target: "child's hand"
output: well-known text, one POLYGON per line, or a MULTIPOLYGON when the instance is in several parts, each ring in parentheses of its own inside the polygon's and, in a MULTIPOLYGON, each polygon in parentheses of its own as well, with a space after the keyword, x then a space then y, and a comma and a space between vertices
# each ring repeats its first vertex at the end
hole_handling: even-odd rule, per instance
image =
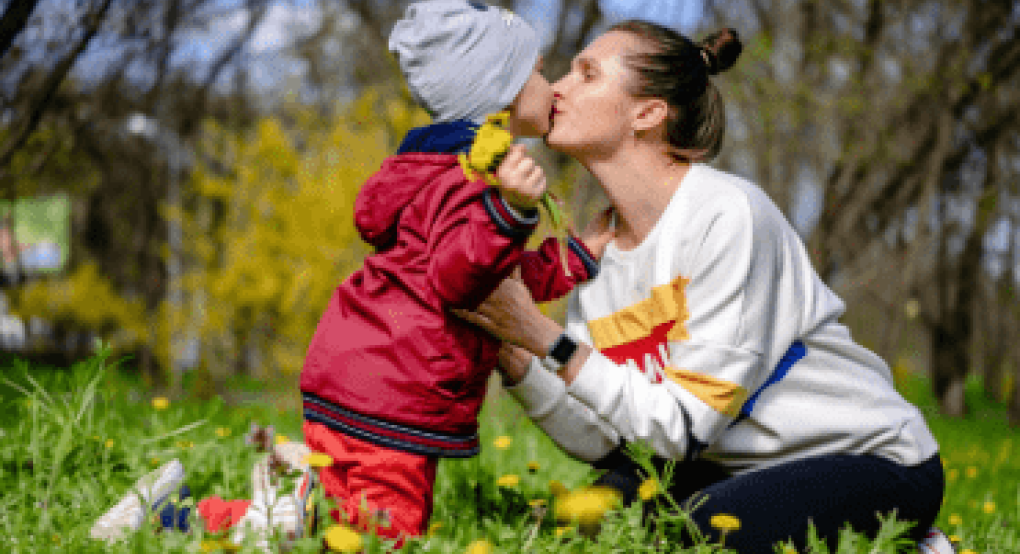
POLYGON ((517 209, 528 209, 535 208, 538 204, 547 187, 546 179, 542 168, 533 159, 526 155, 526 148, 522 145, 512 145, 496 171, 500 193, 507 203, 517 209))
POLYGON ((596 215, 588 224, 585 229, 581 234, 579 238, 585 245, 591 253, 595 256, 596 260, 600 260, 604 252, 606 246, 615 236, 615 227, 613 224, 613 208, 611 207, 596 215))

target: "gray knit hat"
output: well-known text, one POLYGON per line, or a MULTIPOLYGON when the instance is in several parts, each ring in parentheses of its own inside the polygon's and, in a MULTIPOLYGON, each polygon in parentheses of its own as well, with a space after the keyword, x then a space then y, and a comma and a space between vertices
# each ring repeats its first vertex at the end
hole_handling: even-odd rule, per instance
POLYGON ((512 104, 532 73, 539 54, 539 41, 533 28, 519 17, 501 8, 464 0, 432 0, 409 5, 403 18, 396 23, 389 37, 389 50, 396 55, 410 90, 415 97, 432 115, 435 122, 443 122, 459 119, 482 123, 487 115, 499 111, 512 104))

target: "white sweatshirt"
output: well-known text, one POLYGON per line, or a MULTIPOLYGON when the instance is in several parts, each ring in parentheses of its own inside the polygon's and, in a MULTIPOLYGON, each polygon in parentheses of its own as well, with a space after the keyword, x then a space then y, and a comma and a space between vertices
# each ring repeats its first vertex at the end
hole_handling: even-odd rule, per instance
POLYGON ((717 461, 736 474, 804 457, 838 453, 878 455, 904 465, 920 464, 939 450, 920 412, 895 390, 889 368, 878 356, 853 341, 847 328, 837 321, 846 307, 815 273, 801 239, 771 200, 756 186, 735 176, 695 163, 684 178, 658 222, 640 245, 626 252, 609 243, 598 276, 574 289, 568 300, 566 332, 594 349, 570 387, 550 372, 534 356, 525 379, 509 389, 529 416, 567 452, 587 462, 597 461, 623 442, 646 441, 659 455, 678 460, 696 456, 717 461), (751 395, 779 373, 783 377, 761 391, 748 417, 731 425, 751 395), (783 355, 797 353, 796 340, 804 357, 776 373, 783 355))

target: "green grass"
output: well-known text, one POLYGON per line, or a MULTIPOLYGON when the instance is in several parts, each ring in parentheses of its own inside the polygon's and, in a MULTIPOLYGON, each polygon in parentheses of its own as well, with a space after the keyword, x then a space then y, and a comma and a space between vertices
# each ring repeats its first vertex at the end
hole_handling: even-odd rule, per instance
MULTIPOLYGON (((188 472, 187 482, 198 499, 215 494, 227 499, 249 497, 249 474, 258 454, 242 440, 251 423, 273 424, 278 432, 300 440, 300 413, 272 407, 273 403, 229 407, 221 401, 174 400, 166 410, 156 410, 142 383, 100 355, 68 369, 15 366, 3 368, 0 395, 0 552, 198 552, 205 537, 197 525, 193 533, 154 533, 148 525, 115 548, 89 539, 88 532, 94 520, 111 506, 134 481, 160 463, 178 457, 188 472)), ((589 467, 566 456, 521 413, 515 402, 496 388, 481 414, 483 453, 474 459, 441 461, 437 478, 432 533, 407 545, 406 552, 466 552, 474 541, 485 540, 498 552, 643 552, 679 550, 655 550, 660 536, 669 537, 683 522, 675 516, 658 529, 641 527, 639 506, 610 512, 596 541, 559 528, 550 511, 531 506, 536 498, 554 506, 549 484, 554 480, 573 490, 590 483, 597 477, 589 467), (501 489, 496 481, 506 474, 520 477, 517 486, 501 489), (498 437, 511 438, 505 449, 494 446, 498 437)), ((971 382, 968 395, 973 411, 967 419, 955 420, 938 417, 924 379, 906 376, 900 386, 906 396, 926 413, 946 458, 948 486, 939 525, 962 540, 961 548, 981 552, 1020 552, 1020 534, 1016 525, 1020 495, 1020 452, 1012 440, 1002 407, 983 399, 978 381, 971 382)), ((872 543, 848 532, 838 552, 894 552, 899 523, 888 521, 883 536, 872 543)), ((295 544, 292 552, 320 552, 323 530, 295 544)), ((385 552, 383 541, 369 537, 366 541, 366 552, 385 552)), ((703 544, 685 552, 727 552, 721 545, 703 544)))

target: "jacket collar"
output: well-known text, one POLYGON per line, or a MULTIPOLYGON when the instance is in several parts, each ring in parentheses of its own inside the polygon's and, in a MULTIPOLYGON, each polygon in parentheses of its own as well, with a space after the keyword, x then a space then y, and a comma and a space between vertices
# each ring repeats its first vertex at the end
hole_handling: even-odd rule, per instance
POLYGON ((454 120, 456 121, 437 123, 412 129, 408 132, 397 151, 398 155, 412 152, 421 153, 440 153, 457 154, 469 152, 478 129, 479 125, 467 120, 454 120))

